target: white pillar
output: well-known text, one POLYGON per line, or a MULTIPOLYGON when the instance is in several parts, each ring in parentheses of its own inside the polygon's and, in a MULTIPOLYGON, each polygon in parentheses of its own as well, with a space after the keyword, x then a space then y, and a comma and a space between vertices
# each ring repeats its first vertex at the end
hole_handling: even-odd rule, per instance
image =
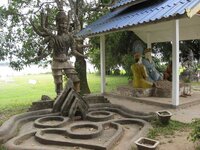
POLYGON ((172 102, 173 106, 178 106, 179 104, 179 20, 175 20, 173 23, 173 38, 172 45, 173 43, 172 48, 172 65, 173 63, 172 68, 172 102))
POLYGON ((147 48, 151 48, 151 41, 150 36, 150 32, 147 32, 147 48))
POLYGON ((105 92, 106 85, 105 82, 106 84, 105 79, 105 35, 101 35, 100 38, 100 56, 101 70, 101 94, 104 94, 105 92))

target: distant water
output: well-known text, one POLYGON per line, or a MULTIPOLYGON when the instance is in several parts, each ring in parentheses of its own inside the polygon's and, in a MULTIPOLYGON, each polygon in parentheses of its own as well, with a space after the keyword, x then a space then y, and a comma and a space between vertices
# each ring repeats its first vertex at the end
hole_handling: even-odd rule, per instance
MULTIPOLYGON (((45 68, 41 67, 39 67, 36 65, 32 65, 29 67, 27 67, 20 71, 17 71, 13 69, 7 65, 0 65, 0 78, 8 77, 19 76, 26 75, 35 74, 39 74, 51 72, 51 67, 50 65, 45 68)), ((93 65, 88 62, 87 63, 87 72, 92 73, 97 71, 95 70, 93 65)))
POLYGON ((41 67, 39 67, 36 65, 32 65, 29 67, 27 67, 20 71, 17 71, 6 65, 0 65, 0 77, 6 77, 19 76, 33 74, 39 74, 44 73, 51 72, 51 68, 49 64, 49 66, 45 68, 41 67))

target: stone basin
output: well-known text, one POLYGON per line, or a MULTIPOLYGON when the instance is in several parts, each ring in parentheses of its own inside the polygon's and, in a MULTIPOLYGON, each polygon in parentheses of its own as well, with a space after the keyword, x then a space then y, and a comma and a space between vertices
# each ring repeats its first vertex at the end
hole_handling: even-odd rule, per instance
POLYGON ((156 150, 157 147, 159 143, 160 142, 149 138, 142 137, 140 138, 136 141, 135 142, 136 146, 137 145, 138 150, 156 150))
POLYGON ((70 150, 76 148, 84 150, 90 150, 94 149, 103 150, 117 150, 122 149, 127 150, 134 145, 134 141, 142 135, 145 137, 151 127, 149 123, 142 119, 143 118, 147 120, 153 116, 149 114, 143 114, 132 111, 124 107, 119 106, 110 104, 103 105, 102 103, 97 105, 91 106, 89 111, 85 120, 73 120, 62 116, 58 113, 52 113, 52 110, 44 110, 26 113, 14 116, 3 124, 0 128, 0 142, 6 149, 11 150, 31 150, 29 149, 38 150, 64 150, 62 149, 70 150), (93 118, 88 118, 88 116, 92 116, 93 118))
POLYGON ((43 117, 36 120, 35 119, 34 125, 35 127, 42 128, 55 128, 64 126, 68 121, 69 119, 68 117, 56 116, 46 116, 48 117, 43 117))
POLYGON ((160 122, 163 124, 168 124, 170 119, 172 115, 172 113, 166 110, 160 110, 162 111, 157 111, 156 113, 160 122))
POLYGON ((93 111, 88 113, 87 115, 87 119, 91 121, 99 121, 97 122, 101 121, 105 121, 109 120, 114 119, 114 113, 107 111, 102 111, 104 110, 100 111, 93 111))

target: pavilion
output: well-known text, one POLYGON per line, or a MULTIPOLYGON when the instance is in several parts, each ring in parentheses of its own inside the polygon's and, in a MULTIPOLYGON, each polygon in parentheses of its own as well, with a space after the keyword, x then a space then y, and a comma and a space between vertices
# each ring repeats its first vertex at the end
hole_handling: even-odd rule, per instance
POLYGON ((148 48, 151 48, 151 43, 171 41, 173 46, 172 47, 173 76, 172 83, 172 105, 176 107, 180 105, 179 98, 179 40, 185 40, 200 39, 200 0, 120 0, 110 8, 110 12, 93 23, 89 25, 84 29, 76 35, 80 37, 85 37, 100 36, 100 42, 101 64, 101 93, 105 93, 105 35, 113 32, 122 31, 132 31, 136 33, 143 41, 147 43, 148 48))

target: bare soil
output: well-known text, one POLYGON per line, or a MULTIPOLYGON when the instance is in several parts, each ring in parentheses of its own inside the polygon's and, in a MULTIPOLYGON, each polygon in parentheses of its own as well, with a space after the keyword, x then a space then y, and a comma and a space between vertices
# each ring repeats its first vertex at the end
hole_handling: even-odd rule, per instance
POLYGON ((160 143, 158 149, 159 150, 198 150, 196 149, 199 145, 199 143, 194 143, 188 139, 187 138, 189 135, 190 131, 189 129, 185 131, 179 131, 174 134, 175 135, 160 136, 156 138, 156 139, 160 141, 160 143))
MULTIPOLYGON (((200 142, 193 143, 193 142, 186 138, 188 137, 190 132, 191 132, 191 128, 190 129, 178 131, 174 134, 173 135, 161 136, 157 137, 157 140, 161 142, 160 143, 158 149, 159 150, 200 150, 200 142)), ((168 110, 173 113, 172 119, 175 120, 186 123, 191 123, 194 118, 200 118, 200 104, 196 104, 196 105, 189 106, 185 108, 175 109, 167 109, 168 110)), ((166 109, 160 106, 149 105, 144 103, 140 103, 124 99, 123 100, 121 99, 110 97, 107 98, 112 102, 110 103, 116 104, 127 107, 128 108, 132 110, 146 112, 144 113, 154 112, 162 110, 166 110, 166 109)))

